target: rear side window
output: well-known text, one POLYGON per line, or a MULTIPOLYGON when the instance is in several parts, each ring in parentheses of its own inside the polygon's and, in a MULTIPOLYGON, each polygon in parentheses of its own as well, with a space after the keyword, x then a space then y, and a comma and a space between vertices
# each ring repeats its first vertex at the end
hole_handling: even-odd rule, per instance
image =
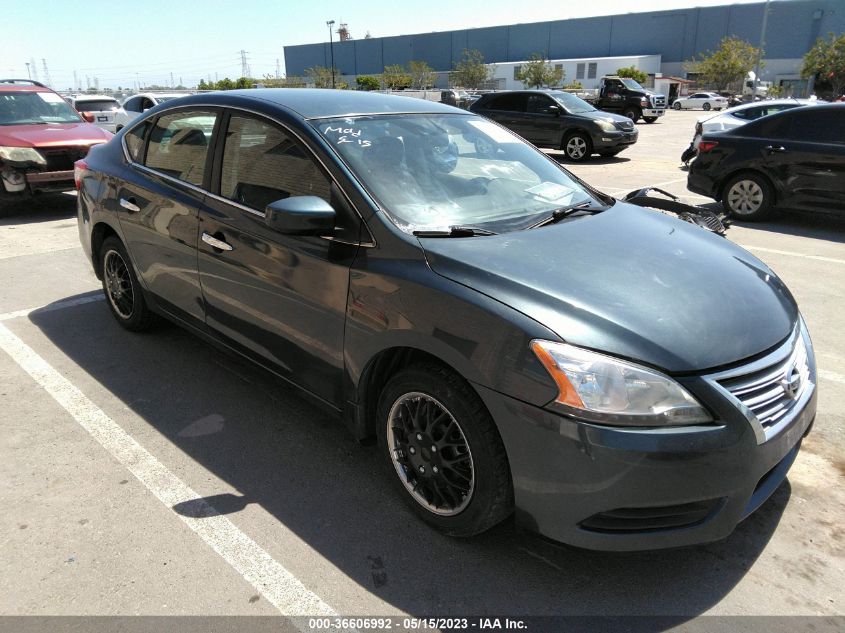
POLYGON ((312 157, 290 136, 268 121, 247 116, 233 115, 229 122, 224 149, 221 179, 221 196, 262 212, 272 202, 289 197, 312 195, 330 202, 330 181, 312 157))
POLYGON ((491 110, 525 112, 527 99, 526 95, 517 93, 511 93, 493 97, 487 104, 487 108, 491 110))
POLYGON ((792 119, 792 125, 788 136, 791 140, 810 142, 845 144, 845 109, 829 110, 816 110, 812 110, 795 113, 792 119))
POLYGON ((216 114, 212 112, 195 110, 165 115, 158 118, 151 131, 145 162, 146 166, 183 181, 196 185, 203 185, 210 141, 216 118, 216 114))
POLYGON ((124 139, 126 147, 131 159, 135 162, 142 162, 143 158, 144 143, 151 124, 148 120, 126 133, 124 139))

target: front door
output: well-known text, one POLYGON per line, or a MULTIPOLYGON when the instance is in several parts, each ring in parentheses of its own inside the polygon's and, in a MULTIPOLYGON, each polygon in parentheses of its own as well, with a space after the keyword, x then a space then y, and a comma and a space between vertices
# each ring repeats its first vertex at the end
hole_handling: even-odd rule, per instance
POLYGON ((344 222, 341 194, 309 150, 278 124, 253 115, 233 113, 228 121, 219 174, 219 196, 208 196, 200 212, 199 274, 206 308, 206 322, 210 331, 232 347, 335 406, 342 406, 343 338, 350 266, 357 250, 357 231, 341 227, 356 239, 342 241, 315 236, 283 235, 266 226, 263 211, 270 202, 294 196, 318 196, 331 203, 344 222))
POLYGON ((563 111, 560 105, 546 94, 532 94, 528 96, 527 109, 528 124, 532 129, 533 139, 528 139, 537 145, 557 149, 562 148, 562 134, 563 126, 562 121, 563 111))

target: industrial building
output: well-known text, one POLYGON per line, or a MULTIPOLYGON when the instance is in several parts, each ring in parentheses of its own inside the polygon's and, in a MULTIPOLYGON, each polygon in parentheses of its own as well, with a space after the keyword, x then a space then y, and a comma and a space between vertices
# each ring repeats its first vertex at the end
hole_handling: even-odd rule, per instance
MULTIPOLYGON (((722 38, 733 35, 759 45, 766 2, 749 4, 715 6, 540 22, 407 35, 317 43, 284 47, 287 76, 302 76, 309 67, 319 66, 330 67, 333 56, 335 68, 352 84, 358 75, 377 75, 388 65, 405 65, 412 60, 426 61, 438 74, 437 86, 448 86, 448 73, 466 50, 480 50, 486 63, 494 64, 494 88, 518 88, 523 86, 515 77, 515 68, 537 52, 564 69, 567 81, 577 80, 586 88, 594 87, 598 77, 622 66, 634 65, 652 77, 687 77, 685 62, 717 48, 722 38)), ((802 58, 820 36, 845 31, 845 0, 774 0, 769 3, 763 68, 760 78, 783 86, 797 94, 807 88, 800 78, 802 58)))

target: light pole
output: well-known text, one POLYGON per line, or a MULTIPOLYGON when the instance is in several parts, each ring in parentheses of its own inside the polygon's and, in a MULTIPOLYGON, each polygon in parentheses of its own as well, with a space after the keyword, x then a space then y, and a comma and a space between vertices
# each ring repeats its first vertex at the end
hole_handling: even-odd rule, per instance
POLYGON ((765 43, 769 5, 769 0, 766 0, 761 30, 760 42, 759 44, 755 67, 755 76, 753 82, 752 101, 756 100, 758 89, 759 77, 760 71, 761 57, 765 43))
POLYGON ((27 68, 28 77, 31 81, 31 79, 30 63, 25 61, 25 64, 27 68))
POLYGON ((335 89, 335 67, 334 62, 333 49, 332 28, 335 23, 335 20, 330 20, 325 23, 329 29, 330 41, 331 69, 331 74, 332 88, 335 89))

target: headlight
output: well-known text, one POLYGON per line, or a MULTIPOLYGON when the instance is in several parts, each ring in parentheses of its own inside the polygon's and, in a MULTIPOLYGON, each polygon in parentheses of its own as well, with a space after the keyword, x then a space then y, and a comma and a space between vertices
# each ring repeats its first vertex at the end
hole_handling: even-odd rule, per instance
POLYGON ((597 120, 598 125, 602 130, 607 132, 616 131, 617 129, 613 123, 607 121, 601 120, 597 120))
POLYGON ((610 425, 629 426, 658 426, 699 424, 712 421, 711 417, 692 395, 673 379, 652 369, 565 344, 535 339, 531 344, 532 349, 558 386, 559 393, 552 407, 580 418, 610 425))
POLYGON ((8 162, 22 163, 31 162, 46 166, 46 159, 37 151, 33 148, 23 147, 18 147, 0 146, 0 158, 8 162))

